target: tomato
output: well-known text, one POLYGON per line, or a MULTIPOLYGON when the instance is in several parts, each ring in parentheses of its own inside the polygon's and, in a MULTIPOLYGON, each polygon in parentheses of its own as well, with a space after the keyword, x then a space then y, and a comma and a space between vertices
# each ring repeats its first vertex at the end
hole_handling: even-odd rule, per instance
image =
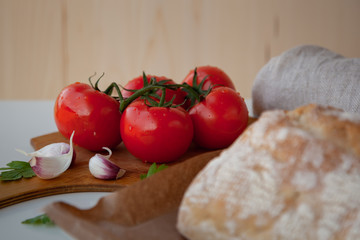
MULTIPOLYGON (((125 85, 123 90, 121 92, 123 97, 126 98, 130 97, 133 93, 133 92, 125 90, 128 89, 135 90, 140 89, 144 87, 143 76, 139 76, 131 80, 125 85)), ((175 104, 181 104, 185 101, 186 93, 179 89, 176 90, 166 89, 165 94, 165 101, 171 101, 171 100, 175 94, 175 98, 173 102, 175 104)), ((146 75, 148 83, 149 81, 150 83, 151 78, 155 78, 157 82, 164 80, 169 80, 166 84, 174 84, 176 83, 172 80, 166 77, 162 76, 146 75)), ((156 93, 160 96, 162 95, 161 90, 160 90, 156 93)))
POLYGON ((66 87, 62 90, 57 98, 54 109, 54 116, 57 127, 60 133, 67 138, 69 138, 72 132, 75 131, 73 142, 78 145, 92 151, 100 151, 104 147, 113 148, 117 146, 121 141, 119 129, 119 124, 121 116, 119 109, 119 102, 107 95, 99 91, 94 90, 90 85, 82 83, 75 83, 66 87))
POLYGON ((189 111, 190 116, 193 122, 194 128, 194 142, 201 147, 209 149, 219 149, 227 147, 232 144, 237 137, 242 133, 247 126, 248 120, 248 110, 244 100, 237 92, 230 88, 226 87, 218 87, 213 89, 205 98, 205 99, 192 107, 189 111))
MULTIPOLYGON (((197 84, 201 84, 199 83, 206 77, 207 77, 205 81, 204 82, 202 89, 207 91, 210 86, 218 87, 219 86, 223 86, 231 88, 235 90, 235 86, 230 78, 224 71, 219 68, 211 66, 199 66, 201 67, 197 67, 197 84)), ((183 83, 186 83, 193 87, 193 84, 194 70, 191 70, 188 74, 183 81, 183 83)))
POLYGON ((164 107, 150 107, 142 100, 136 100, 129 105, 124 111, 120 123, 120 131, 125 146, 131 154, 145 162, 165 163, 177 160, 180 156, 186 152, 192 142, 193 134, 193 124, 188 112, 181 107, 172 108, 164 107))

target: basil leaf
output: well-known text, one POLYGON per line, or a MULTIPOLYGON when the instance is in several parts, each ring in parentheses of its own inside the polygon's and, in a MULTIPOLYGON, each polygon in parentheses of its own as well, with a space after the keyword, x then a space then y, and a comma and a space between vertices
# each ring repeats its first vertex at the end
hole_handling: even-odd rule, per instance
POLYGON ((30 164, 28 162, 22 161, 13 161, 7 164, 7 166, 11 167, 9 168, 17 169, 21 169, 25 168, 30 167, 30 164))
POLYGON ((17 180, 23 178, 30 178, 36 176, 28 162, 20 161, 13 161, 7 164, 8 168, 0 168, 1 171, 4 171, 0 173, 0 180, 5 181, 17 180))
POLYGON ((168 166, 164 164, 161 164, 161 165, 157 167, 156 163, 153 163, 148 170, 147 174, 142 174, 140 175, 140 179, 142 180, 151 176, 158 172, 163 170, 167 168, 168 166))
POLYGON ((55 226, 55 224, 46 214, 42 214, 33 218, 27 219, 21 222, 23 224, 40 225, 51 226, 55 226))

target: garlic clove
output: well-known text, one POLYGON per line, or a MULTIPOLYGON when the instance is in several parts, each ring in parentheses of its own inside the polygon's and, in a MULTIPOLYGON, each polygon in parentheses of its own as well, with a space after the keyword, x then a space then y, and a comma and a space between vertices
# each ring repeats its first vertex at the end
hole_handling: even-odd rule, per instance
POLYGON ((51 179, 57 177, 68 169, 72 161, 75 156, 75 152, 74 152, 72 140, 74 135, 74 131, 70 138, 70 144, 64 143, 56 143, 50 144, 42 148, 35 152, 27 153, 18 149, 16 150, 20 152, 27 156, 33 157, 29 162, 29 163, 35 173, 39 178, 46 179, 51 179))
POLYGON ((92 175, 97 178, 107 180, 118 179, 122 177, 125 174, 126 170, 122 169, 108 159, 112 156, 112 151, 108 148, 104 147, 102 148, 108 151, 108 155, 107 156, 99 154, 95 154, 89 161, 89 169, 92 175))

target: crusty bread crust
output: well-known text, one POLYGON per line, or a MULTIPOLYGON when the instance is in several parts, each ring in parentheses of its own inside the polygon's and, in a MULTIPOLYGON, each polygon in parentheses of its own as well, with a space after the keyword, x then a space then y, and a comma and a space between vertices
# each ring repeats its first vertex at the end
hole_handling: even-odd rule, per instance
POLYGON ((343 112, 334 108, 315 105, 308 105, 289 112, 277 110, 263 113, 259 120, 250 126, 233 145, 212 161, 198 174, 186 192, 180 207, 177 226, 179 231, 189 239, 302 239, 317 239, 321 240, 338 239, 360 239, 360 116, 343 112))

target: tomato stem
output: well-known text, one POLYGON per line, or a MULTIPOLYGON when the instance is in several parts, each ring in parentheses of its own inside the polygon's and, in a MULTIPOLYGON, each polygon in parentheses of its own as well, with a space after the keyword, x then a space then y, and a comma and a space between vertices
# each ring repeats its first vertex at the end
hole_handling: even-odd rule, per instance
MULTIPOLYGON (((144 87, 138 90, 130 90, 134 93, 128 98, 124 99, 118 84, 116 82, 112 82, 105 90, 106 91, 101 91, 98 86, 99 81, 104 75, 104 73, 99 77, 94 85, 91 80, 97 73, 89 77, 89 82, 93 89, 104 93, 111 96, 114 89, 116 90, 118 97, 112 97, 120 102, 119 111, 123 112, 128 105, 135 100, 140 97, 142 97, 149 101, 151 106, 168 107, 172 106, 175 96, 171 100, 167 102, 165 101, 166 89, 176 90, 180 88, 187 93, 187 99, 190 99, 191 103, 189 109, 198 102, 199 102, 211 91, 212 87, 211 85, 208 90, 202 90, 203 85, 205 80, 207 77, 206 75, 198 85, 197 80, 197 68, 194 69, 193 86, 191 86, 186 83, 180 84, 166 84, 169 80, 164 80, 157 82, 155 78, 151 78, 149 82, 148 81, 145 72, 143 72, 143 85, 144 87), (161 89, 162 93, 160 97, 154 90, 161 89), (159 102, 153 101, 152 97, 159 99, 159 102)), ((183 104, 179 104, 178 106, 183 104)))
POLYGON ((120 101, 123 101, 124 99, 122 95, 121 91, 117 83, 115 82, 114 82, 110 85, 114 86, 112 87, 116 89, 114 90, 116 90, 120 101))
POLYGON ((92 82, 91 80, 97 73, 96 72, 88 78, 88 80, 92 88, 95 89, 95 87, 92 82))
POLYGON ((94 86, 91 80, 96 74, 96 73, 91 76, 90 75, 89 79, 88 79, 91 86, 94 90, 105 93, 106 95, 111 96, 114 88, 117 92, 118 96, 118 99, 116 97, 112 97, 115 98, 117 100, 123 101, 123 95, 122 97, 121 91, 117 83, 116 82, 112 82, 105 90, 106 91, 101 91, 98 86, 98 84, 100 80, 104 75, 105 73, 102 74, 98 79, 94 86))
POLYGON ((195 67, 194 72, 193 79, 192 80, 192 84, 194 87, 198 85, 197 82, 197 67, 195 67))
POLYGON ((130 97, 121 101, 120 102, 120 109, 119 107, 120 112, 123 112, 128 105, 139 97, 143 96, 146 93, 151 91, 155 89, 164 88, 164 86, 160 85, 156 85, 156 83, 155 83, 147 86, 134 92, 130 97))
POLYGON ((95 84, 94 86, 91 80, 97 73, 95 72, 93 75, 88 78, 89 82, 93 89, 98 90, 96 91, 100 91, 99 86, 98 88, 98 84, 100 80, 105 74, 103 71, 103 73, 97 80, 95 83, 95 84))
POLYGON ((193 106, 198 102, 201 102, 211 91, 214 86, 212 85, 207 88, 209 89, 203 90, 203 88, 205 81, 208 77, 209 76, 205 76, 200 82, 201 83, 197 83, 198 74, 197 73, 197 68, 195 68, 194 71, 194 75, 192 81, 192 86, 186 83, 183 83, 181 87, 182 87, 184 91, 188 93, 188 97, 191 101, 191 103, 189 109, 193 106))
POLYGON ((161 87, 162 93, 158 106, 160 107, 164 105, 165 99, 166 89, 163 87, 162 89, 161 87))

